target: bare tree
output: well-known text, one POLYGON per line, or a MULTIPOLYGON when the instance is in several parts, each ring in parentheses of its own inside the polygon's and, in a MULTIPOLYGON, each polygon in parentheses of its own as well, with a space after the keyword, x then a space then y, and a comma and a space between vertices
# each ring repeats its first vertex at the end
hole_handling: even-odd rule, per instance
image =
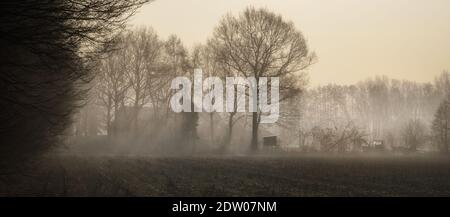
POLYGON ((154 92, 154 101, 162 103, 163 108, 166 112, 165 118, 167 119, 169 116, 170 107, 169 106, 169 101, 171 96, 173 92, 170 88, 170 84, 172 79, 178 76, 185 76, 190 66, 188 58, 188 54, 187 50, 184 46, 179 37, 175 35, 171 35, 163 44, 163 48, 162 52, 161 63, 158 68, 157 72, 158 76, 158 81, 156 85, 158 87, 154 92))
MULTIPOLYGON (((106 127, 108 135, 117 131, 117 129, 119 122, 119 117, 124 106, 126 96, 130 88, 131 84, 127 76, 127 71, 130 71, 129 61, 130 55, 128 55, 128 50, 121 48, 123 49, 117 49, 101 61, 97 71, 97 76, 95 84, 95 89, 98 95, 99 102, 106 110, 106 127)), ((118 41, 119 44, 123 45, 126 39, 123 35, 118 41)))
POLYGON ((416 152, 418 147, 425 141, 426 137, 426 127, 420 120, 416 119, 415 120, 411 120, 407 122, 403 129, 403 134, 402 134, 405 146, 406 147, 408 147, 409 151, 412 152, 416 152))
MULTIPOLYGON (((250 7, 237 17, 229 15, 222 19, 215 31, 211 43, 214 47, 215 56, 217 60, 226 65, 237 74, 246 77, 254 77, 258 84, 260 77, 280 77, 280 91, 281 99, 290 97, 298 93, 304 77, 302 71, 312 64, 316 56, 309 52, 306 42, 301 32, 296 29, 293 23, 284 21, 282 17, 271 12, 265 9, 255 9, 250 7)), ((254 151, 258 146, 258 129, 261 112, 257 111, 252 113, 252 136, 251 147, 254 151)), ((256 89, 257 95, 259 95, 259 88, 256 89)))
POLYGON ((127 36, 125 44, 125 49, 129 50, 129 54, 131 59, 129 63, 130 67, 127 74, 131 87, 133 93, 133 97, 131 97, 133 108, 133 116, 134 130, 138 130, 138 119, 139 113, 143 106, 150 102, 153 87, 156 79, 155 72, 161 52, 162 43, 159 40, 157 35, 152 29, 142 28, 131 32, 127 36))
POLYGON ((366 143, 366 136, 364 132, 359 129, 355 126, 353 122, 349 122, 344 125, 326 128, 325 129, 318 126, 312 128, 311 133, 315 141, 319 143, 321 151, 328 152, 336 151, 339 152, 346 152, 350 150, 355 151, 360 151, 362 145, 366 143))

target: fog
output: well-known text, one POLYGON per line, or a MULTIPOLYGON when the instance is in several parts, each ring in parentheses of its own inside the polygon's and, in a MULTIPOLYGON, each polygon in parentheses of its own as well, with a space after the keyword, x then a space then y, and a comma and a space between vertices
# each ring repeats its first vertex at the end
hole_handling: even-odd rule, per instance
MULTIPOLYGON (((399 79, 393 79, 386 76, 372 76, 350 85, 327 84, 308 86, 309 68, 322 60, 310 49, 306 40, 293 24, 270 24, 274 35, 248 36, 245 29, 231 26, 233 22, 255 27, 254 31, 270 31, 256 28, 248 19, 252 16, 267 21, 283 17, 269 11, 250 7, 243 13, 247 18, 230 14, 218 21, 218 25, 210 31, 209 38, 203 43, 188 49, 179 35, 173 35, 163 38, 152 26, 129 27, 119 34, 114 46, 118 48, 101 59, 93 70, 97 77, 87 84, 90 90, 84 107, 74 114, 72 126, 67 130, 66 152, 76 154, 167 156, 244 155, 261 152, 304 153, 356 153, 379 152, 389 154, 433 153, 443 151, 446 141, 439 129, 439 121, 438 108, 444 106, 449 88, 449 74, 445 71, 428 83, 399 79), (175 113, 170 104, 171 97, 176 93, 172 81, 181 76, 194 80, 194 70, 203 70, 204 77, 213 77, 225 81, 227 77, 250 77, 252 69, 257 77, 278 75, 281 80, 280 116, 275 123, 260 123, 261 112, 228 112, 223 104, 220 111, 207 112, 203 110, 175 113), (274 59, 259 63, 252 59, 245 59, 249 52, 260 52, 252 47, 244 49, 238 47, 246 43, 253 47, 252 40, 270 40, 273 37, 286 37, 286 41, 296 38, 298 58, 281 62, 284 56, 276 57, 277 53, 270 53, 274 59), (284 30, 293 31, 292 35, 281 35, 273 29, 284 30), (227 36, 251 37, 246 41, 237 41, 227 36), (275 142, 265 143, 265 139, 276 136, 275 142), (267 64, 269 68, 254 68, 259 64, 267 64), (279 66, 283 71, 276 71, 279 66)), ((203 88, 203 95, 214 91, 203 88)), ((294 46, 288 44, 274 44, 270 46, 294 46)), ((251 92, 248 86, 247 95, 251 92)))
MULTIPOLYGON (((110 0, 106 1, 90 0, 90 4, 74 1, 10 3, 0 9, 0 28, 5 36, 0 39, 3 48, 0 54, 0 89, 4 94, 0 98, 0 195, 106 196, 234 196, 383 195, 449 195, 450 93, 450 74, 443 64, 437 64, 409 76, 403 71, 395 76, 380 76, 371 70, 374 66, 358 59, 348 59, 349 64, 359 65, 357 69, 348 72, 311 69, 321 63, 330 64, 329 53, 316 52, 297 20, 270 8, 250 5, 237 12, 221 14, 212 28, 204 31, 206 37, 193 46, 188 34, 169 34, 158 25, 143 24, 139 26, 129 20, 143 4, 150 8, 153 2, 144 0, 126 1, 110 0), (310 78, 331 75, 340 77, 340 81, 330 82, 330 77, 316 84, 310 78), (203 78, 197 77, 201 69, 203 78), (399 188, 404 182, 411 184, 399 188), (360 188, 353 189, 355 182, 360 188)), ((395 62, 414 69, 416 59, 395 62)), ((376 69, 392 69, 388 64, 379 60, 376 69)), ((420 46, 442 48, 424 39, 420 46)), ((386 49, 384 58, 395 55, 386 49)), ((352 49, 347 49, 342 56, 348 56, 352 49)), ((331 43, 327 39, 320 47, 331 43)), ((371 36, 375 42, 379 37, 371 36)))
MULTIPOLYGON (((437 110, 443 99, 449 83, 449 74, 444 72, 431 83, 421 83, 404 80, 396 80, 385 77, 371 78, 353 85, 328 85, 307 89, 293 98, 281 103, 279 120, 272 124, 261 124, 258 150, 269 151, 279 151, 299 153, 337 152, 346 153, 363 153, 376 141, 382 141, 384 153, 431 153, 439 151, 438 141, 434 139, 432 125, 437 110), (264 147, 262 137, 277 136, 277 147, 264 147)), ((88 104, 78 115, 73 130, 74 135, 70 137, 71 150, 85 154, 103 154, 165 156, 214 155, 246 155, 250 153, 251 128, 251 114, 247 112, 236 113, 237 118, 232 127, 231 141, 227 144, 229 114, 223 112, 219 113, 176 113, 162 109, 157 110, 150 106, 141 107, 135 124, 132 116, 134 111, 132 106, 124 106, 123 117, 114 118, 112 122, 113 133, 108 135, 106 127, 104 107, 94 104, 88 104), (186 119, 193 122, 186 124, 186 119)))

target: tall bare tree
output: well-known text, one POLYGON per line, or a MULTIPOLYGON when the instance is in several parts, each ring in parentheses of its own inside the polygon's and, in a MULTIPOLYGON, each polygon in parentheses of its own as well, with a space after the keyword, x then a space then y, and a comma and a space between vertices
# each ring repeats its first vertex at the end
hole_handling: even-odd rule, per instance
MULTIPOLYGON (((97 71, 97 77, 95 81, 95 89, 101 105, 106 108, 106 124, 107 134, 109 135, 117 130, 121 108, 124 109, 126 95, 129 91, 131 84, 127 76, 127 71, 129 71, 129 56, 126 49, 118 49, 105 58, 101 61, 97 71)), ((120 40, 123 45, 125 38, 122 36, 120 40)))
MULTIPOLYGON (((273 13, 265 9, 257 9, 250 7, 237 17, 228 15, 223 18, 215 29, 211 44, 214 45, 214 52, 217 60, 226 65, 236 74, 246 77, 255 77, 257 84, 261 77, 280 77, 280 93, 281 99, 288 98, 298 93, 304 81, 304 77, 303 70, 312 64, 315 59, 315 55, 309 52, 306 41, 302 33, 297 30, 292 22, 287 22, 279 15, 273 13)), ((254 151, 258 146, 258 129, 261 113, 258 108, 258 111, 252 113, 252 132, 251 147, 254 151)), ((259 88, 256 88, 257 96, 259 95, 259 88)))
POLYGON ((127 72, 132 91, 133 97, 131 97, 133 108, 133 120, 135 131, 138 129, 138 118, 140 111, 145 104, 149 103, 156 78, 155 73, 155 69, 157 68, 158 60, 160 57, 162 44, 159 40, 157 35, 152 29, 146 28, 142 28, 131 32, 127 35, 127 41, 125 44, 125 49, 129 50, 129 54, 131 59, 129 63, 131 68, 127 72))

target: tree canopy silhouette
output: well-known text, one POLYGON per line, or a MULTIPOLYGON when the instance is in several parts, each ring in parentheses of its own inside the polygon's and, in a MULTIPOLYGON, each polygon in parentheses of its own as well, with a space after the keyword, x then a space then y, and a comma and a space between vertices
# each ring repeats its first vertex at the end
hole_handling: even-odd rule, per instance
POLYGON ((139 7, 149 0, 26 0, 24 1, 3 1, 0 5, 0 44, 2 48, 0 52, 0 125, 0 158, 4 160, 8 158, 17 160, 22 157, 31 156, 49 147, 62 135, 70 123, 72 114, 83 102, 84 96, 92 76, 91 70, 101 56, 113 48, 113 42, 129 17, 133 15, 139 7))

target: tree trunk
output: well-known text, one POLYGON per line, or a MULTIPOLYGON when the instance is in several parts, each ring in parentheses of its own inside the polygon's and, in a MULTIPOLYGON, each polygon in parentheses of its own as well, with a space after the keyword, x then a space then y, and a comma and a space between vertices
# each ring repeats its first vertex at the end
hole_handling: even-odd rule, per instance
POLYGON ((119 121, 119 115, 120 117, 119 111, 119 107, 118 103, 120 102, 115 102, 114 107, 114 121, 113 119, 110 129, 111 127, 111 135, 116 135, 118 131, 119 121))
POLYGON ((138 120, 140 111, 140 107, 138 107, 137 104, 134 108, 133 121, 132 120, 133 126, 133 132, 136 136, 139 132, 139 124, 138 120))
POLYGON ((211 113, 210 114, 210 136, 211 144, 214 144, 214 137, 215 139, 214 132, 214 119, 213 115, 215 114, 211 113))
POLYGON ((107 109, 106 120, 107 118, 106 123, 106 129, 107 133, 106 131, 107 136, 109 136, 111 132, 111 108, 109 105, 107 109))
POLYGON ((233 130, 233 118, 235 113, 230 113, 230 115, 228 121, 228 126, 226 138, 224 144, 225 147, 228 147, 231 143, 232 134, 233 130))
POLYGON ((253 112, 252 115, 252 130, 251 147, 250 145, 251 151, 256 151, 258 148, 258 114, 257 112, 253 112))

